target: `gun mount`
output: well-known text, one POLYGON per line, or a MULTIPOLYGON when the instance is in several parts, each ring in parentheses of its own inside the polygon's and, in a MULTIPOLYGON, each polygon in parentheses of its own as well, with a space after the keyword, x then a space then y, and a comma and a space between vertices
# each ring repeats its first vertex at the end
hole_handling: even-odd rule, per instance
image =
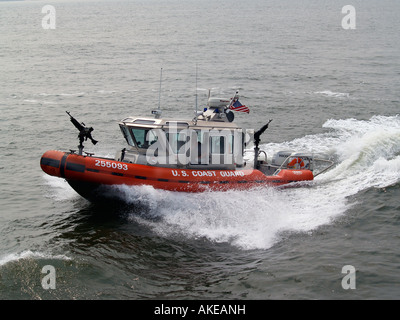
POLYGON ((266 124, 259 130, 254 133, 254 145, 255 143, 254 152, 254 168, 257 169, 259 168, 258 157, 259 153, 260 153, 259 149, 260 137, 268 127, 271 122, 274 119, 270 119, 268 123, 266 124))
POLYGON ((94 129, 92 128, 94 127, 86 127, 86 126, 83 122, 79 123, 70 113, 71 112, 67 111, 65 112, 70 116, 70 120, 79 131, 78 137, 79 141, 78 149, 79 151, 79 155, 82 155, 83 150, 84 146, 83 145, 83 141, 87 141, 87 139, 90 139, 94 146, 95 145, 96 145, 98 141, 94 139, 93 138, 91 134, 94 129))

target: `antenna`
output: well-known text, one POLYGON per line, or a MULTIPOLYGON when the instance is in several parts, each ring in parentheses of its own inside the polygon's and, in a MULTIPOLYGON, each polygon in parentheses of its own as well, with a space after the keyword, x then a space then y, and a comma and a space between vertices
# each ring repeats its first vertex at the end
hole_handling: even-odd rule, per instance
POLYGON ((156 119, 159 119, 161 115, 162 112, 161 111, 160 104, 161 106, 161 93, 162 77, 162 70, 163 70, 161 67, 160 77, 160 81, 159 94, 159 98, 158 109, 156 110, 152 110, 152 112, 150 113, 154 114, 156 119))
POLYGON ((195 125, 197 124, 197 118, 198 116, 203 114, 203 112, 201 111, 196 110, 198 109, 197 98, 198 97, 197 90, 198 92, 197 87, 197 68, 198 64, 196 62, 196 90, 195 94, 196 98, 196 104, 195 102, 196 108, 194 112, 194 116, 193 120, 195 125))
POLYGON ((159 99, 158 110, 160 111, 161 96, 161 92, 162 78, 162 69, 161 67, 160 76, 160 82, 159 95, 159 99))
POLYGON ((196 104, 195 119, 196 124, 197 122, 197 62, 196 64, 196 104))

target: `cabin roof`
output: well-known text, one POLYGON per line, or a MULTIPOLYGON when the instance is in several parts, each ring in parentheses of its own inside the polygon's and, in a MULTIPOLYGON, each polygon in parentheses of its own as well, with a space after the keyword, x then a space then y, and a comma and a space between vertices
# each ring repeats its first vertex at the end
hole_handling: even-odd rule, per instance
POLYGON ((198 119, 196 122, 192 120, 172 119, 153 118, 139 117, 128 117, 120 121, 120 125, 123 125, 131 127, 152 128, 162 128, 170 126, 183 127, 200 128, 206 128, 213 129, 211 128, 228 129, 240 129, 241 127, 232 122, 216 121, 209 121, 198 119))

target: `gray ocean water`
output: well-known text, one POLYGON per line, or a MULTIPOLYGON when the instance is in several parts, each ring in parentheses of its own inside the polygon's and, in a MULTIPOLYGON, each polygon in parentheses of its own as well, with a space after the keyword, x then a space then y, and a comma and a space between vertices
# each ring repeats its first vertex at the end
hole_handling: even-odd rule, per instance
POLYGON ((61 1, 0 1, 0 191, 0 299, 356 299, 400 299, 400 93, 400 19, 400 1, 355 1, 189 0, 61 1), (40 157, 48 149, 77 149, 77 132, 64 111, 69 110, 79 120, 94 128, 93 137, 100 141, 96 146, 87 143, 85 150, 104 156, 112 156, 126 145, 118 127, 118 121, 128 116, 147 116, 158 105, 160 68, 163 72, 161 106, 164 116, 192 118, 196 91, 200 105, 206 104, 208 88, 214 96, 231 97, 238 89, 241 102, 250 108, 250 114, 236 113, 236 122, 246 128, 258 129, 270 119, 274 119, 262 139, 262 148, 269 154, 290 148, 325 154, 335 161, 334 169, 317 177, 312 185, 298 188, 185 194, 156 190, 149 187, 122 188, 127 205, 123 207, 96 206, 79 197, 63 180, 47 176, 40 170, 40 157), (342 7, 349 4, 355 9, 355 29, 344 29, 342 7), (51 5, 55 10, 55 29, 43 29, 42 20, 48 21, 44 5, 51 5), (45 266, 53 266, 55 289, 43 285, 46 275, 45 266), (353 266, 355 273, 342 272, 344 266, 353 266))

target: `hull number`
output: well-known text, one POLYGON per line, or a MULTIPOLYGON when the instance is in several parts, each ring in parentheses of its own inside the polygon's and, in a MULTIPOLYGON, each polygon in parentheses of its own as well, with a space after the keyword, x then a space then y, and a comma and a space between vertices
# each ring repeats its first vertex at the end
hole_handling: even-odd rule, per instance
POLYGON ((103 167, 108 168, 110 168, 122 170, 128 170, 128 168, 127 164, 123 164, 115 162, 106 161, 102 160, 95 160, 95 166, 103 167))

